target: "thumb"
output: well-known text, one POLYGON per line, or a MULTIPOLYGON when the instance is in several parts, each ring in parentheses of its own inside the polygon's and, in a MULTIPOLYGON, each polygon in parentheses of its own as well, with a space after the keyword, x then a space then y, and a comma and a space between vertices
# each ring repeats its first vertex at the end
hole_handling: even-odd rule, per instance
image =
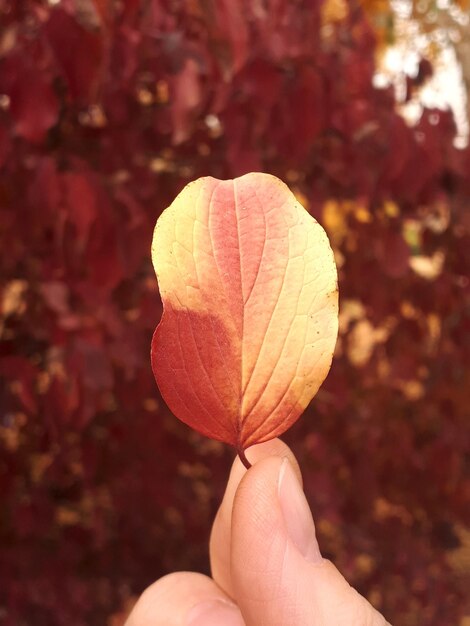
POLYGON ((271 457, 259 462, 248 471, 242 480, 235 496, 232 515, 231 572, 236 600, 248 626, 268 625, 275 626, 384 626, 385 620, 365 599, 352 589, 332 563, 322 558, 316 538, 312 515, 299 482, 288 460, 271 457))

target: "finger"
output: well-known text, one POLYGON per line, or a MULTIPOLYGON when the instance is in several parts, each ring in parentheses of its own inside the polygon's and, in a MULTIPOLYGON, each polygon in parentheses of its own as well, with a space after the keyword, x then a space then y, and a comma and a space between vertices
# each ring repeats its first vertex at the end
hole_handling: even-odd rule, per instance
MULTIPOLYGON (((217 583, 229 596, 233 597, 233 587, 231 581, 230 565, 231 523, 233 499, 241 479, 248 472, 237 457, 233 463, 226 490, 221 504, 215 518, 210 539, 210 559, 212 576, 217 583)), ((268 442, 250 447, 247 452, 248 460, 254 465, 263 459, 273 456, 283 458, 287 457, 296 471, 299 481, 301 481, 300 469, 292 452, 287 445, 279 439, 275 439, 268 442)))
POLYGON ((259 462, 242 478, 233 503, 231 556, 232 562, 232 580, 234 596, 248 626, 257 626, 261 623, 276 626, 291 624, 350 626, 384 626, 385 620, 364 598, 351 588, 336 568, 321 557, 310 510, 298 480, 288 461, 277 458, 268 458, 259 462))
POLYGON ((189 572, 177 572, 162 578, 148 588, 141 596, 124 626, 244 626, 244 621, 238 608, 210 578, 200 574, 189 572))

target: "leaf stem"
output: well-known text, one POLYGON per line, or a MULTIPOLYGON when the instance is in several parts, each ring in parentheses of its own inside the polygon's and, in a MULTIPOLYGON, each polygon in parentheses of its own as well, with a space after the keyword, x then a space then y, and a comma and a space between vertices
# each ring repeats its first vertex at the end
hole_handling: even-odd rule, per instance
POLYGON ((249 469, 253 466, 252 465, 248 460, 243 449, 239 448, 237 448, 237 452, 240 459, 244 466, 248 469, 249 469))

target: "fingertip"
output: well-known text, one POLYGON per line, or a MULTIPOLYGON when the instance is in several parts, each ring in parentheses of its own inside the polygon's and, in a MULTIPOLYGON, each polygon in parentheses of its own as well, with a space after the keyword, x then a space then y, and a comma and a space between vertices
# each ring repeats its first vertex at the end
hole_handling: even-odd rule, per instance
POLYGON ((302 488, 287 458, 281 464, 278 480, 278 488, 277 493, 279 500, 285 527, 289 539, 307 561, 314 563, 321 563, 322 559, 316 535, 315 526, 310 508, 302 488))
MULTIPOLYGON (((263 443, 251 446, 244 451, 246 458, 252 467, 262 460, 271 457, 288 458, 301 484, 302 484, 302 477, 299 465, 295 456, 291 449, 280 438, 276 438, 263 443)), ((238 477, 238 483, 247 471, 247 470, 238 456, 234 460, 230 477, 232 480, 232 471, 234 478, 238 477)))
POLYGON ((217 512, 212 529, 210 540, 210 556, 212 576, 228 595, 232 597, 234 592, 231 579, 230 562, 231 558, 232 512, 234 498, 241 481, 247 475, 252 475, 257 465, 262 461, 268 458, 281 459, 287 458, 292 466, 295 475, 301 484, 302 480, 299 466, 294 455, 288 446, 279 439, 274 439, 267 442, 252 446, 245 451, 248 459, 253 466, 247 471, 238 457, 234 458, 226 490, 222 502, 217 512))
POLYGON ((213 580, 206 576, 193 572, 176 572, 159 579, 144 591, 127 620, 124 626, 197 626, 201 624, 209 626, 227 623, 227 626, 243 626, 244 621, 238 608, 216 584, 213 580))
POLYGON ((243 476, 235 496, 232 515, 232 548, 231 555, 234 596, 248 624, 268 623, 272 626, 283 626, 287 624, 309 624, 313 626, 328 623, 344 626, 351 624, 377 626, 384 626, 385 620, 366 600, 350 587, 338 570, 321 556, 315 536, 315 527, 310 509, 293 470, 287 459, 271 457, 260 461, 243 476))
POLYGON ((278 478, 285 458, 272 456, 263 459, 256 463, 242 478, 235 495, 232 512, 232 542, 231 551, 232 575, 234 579, 244 578, 248 569, 260 572, 266 564, 268 568, 267 552, 280 554, 284 547, 286 535, 284 531, 282 516, 277 492, 278 478))
POLYGON ((202 602, 194 606, 187 615, 185 626, 244 626, 244 620, 237 606, 232 603, 219 599, 202 602))

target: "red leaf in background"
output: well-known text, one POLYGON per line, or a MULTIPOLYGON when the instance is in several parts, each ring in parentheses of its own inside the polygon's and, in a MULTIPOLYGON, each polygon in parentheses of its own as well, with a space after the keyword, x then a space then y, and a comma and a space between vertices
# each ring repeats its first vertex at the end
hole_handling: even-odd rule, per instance
POLYGON ((88 239, 90 229, 98 214, 98 210, 96 192, 90 178, 85 173, 67 172, 63 175, 65 195, 64 199, 68 214, 69 219, 76 229, 79 240, 83 245, 88 239))
POLYGON ((325 120, 324 83, 320 74, 317 70, 311 67, 305 67, 301 72, 294 87, 289 95, 287 109, 291 117, 293 123, 292 136, 304 136, 306 144, 310 145, 324 126, 325 120))
POLYGON ((3 356, 0 362, 0 376, 9 381, 10 384, 14 384, 16 397, 20 400, 21 405, 21 409, 33 414, 37 412, 37 398, 35 384, 37 373, 37 368, 31 364, 29 360, 21 356, 3 356))
MULTIPOLYGON (((120 85, 127 85, 127 82, 131 80, 138 68, 138 48, 142 39, 142 34, 134 29, 122 27, 115 35, 115 39, 112 53, 110 71, 112 76, 120 81, 120 85)), ((125 93, 122 89, 116 91, 122 98, 125 93)), ((108 106, 106 108, 109 118, 108 106)))
POLYGON ((69 290, 66 284, 58 281, 48 281, 50 282, 45 282, 40 286, 40 290, 45 302, 50 309, 59 316, 63 316, 69 314, 69 290))
MULTIPOLYGON (((133 24, 134 20, 139 13, 142 9, 141 0, 126 0, 126 2, 122 4, 120 8, 122 13, 123 22, 133 24)), ((104 0, 95 0, 100 3, 104 0)))
POLYGON ((243 67, 249 55, 249 37, 248 26, 241 3, 230 0, 217 0, 207 3, 201 3, 210 32, 211 45, 213 49, 215 58, 221 67, 224 78, 227 81, 243 67))
POLYGON ((11 144, 10 131, 8 126, 2 122, 0 122, 0 167, 2 167, 6 161, 8 157, 11 148, 11 144))
POLYGON ((56 433, 68 428, 72 425, 77 424, 77 417, 76 412, 82 410, 79 386, 75 372, 68 371, 66 379, 52 374, 50 383, 44 395, 43 407, 45 420, 50 431, 56 433))
POLYGON ((292 85, 284 85, 283 95, 279 100, 278 106, 275 110, 270 131, 277 144, 277 148, 286 158, 303 159, 312 148, 312 144, 324 126, 325 122, 325 91, 322 78, 318 71, 311 67, 304 67, 295 78, 292 85), (305 138, 305 142, 296 140, 301 136, 305 138))
POLYGON ((43 141, 49 129, 57 123, 59 111, 59 101, 49 81, 36 70, 30 70, 19 76, 11 92, 11 114, 15 122, 15 132, 32 143, 39 143, 43 141))
POLYGON ((88 0, 89 4, 93 6, 99 20, 103 24, 108 24, 114 8, 114 4, 113 0, 88 0))
POLYGON ((360 97, 370 96, 372 88, 372 79, 375 67, 373 56, 365 56, 360 50, 356 49, 351 51, 343 68, 344 76, 344 81, 340 81, 339 84, 344 91, 344 95, 348 100, 360 97))
MULTIPOLYGON (((96 225, 91 234, 87 248, 86 258, 89 274, 89 286, 95 287, 89 291, 89 297, 92 299, 98 296, 104 299, 108 296, 109 292, 112 291, 123 277, 124 273, 123 265, 125 257, 125 250, 119 250, 117 231, 115 224, 111 221, 103 217, 96 225)), ((84 285, 85 291, 87 290, 87 285, 84 285)))
POLYGON ((234 180, 222 181, 207 176, 188 185, 157 221, 152 247, 152 254, 165 312, 152 340, 152 367, 161 392, 170 407, 181 420, 205 435, 235 446, 240 454, 245 448, 283 433, 296 421, 317 391, 328 372, 337 335, 338 315, 337 274, 333 255, 325 231, 305 210, 281 180, 267 174, 251 173, 234 180))
POLYGON ((243 93, 245 98, 252 98, 259 102, 261 112, 265 110, 269 113, 272 106, 278 101, 283 81, 283 73, 281 69, 273 64, 261 59, 256 59, 244 68, 238 78, 240 85, 240 89, 243 93))
POLYGON ((406 167, 410 156, 413 150, 413 143, 407 126, 402 117, 394 116, 390 119, 388 128, 386 130, 386 152, 382 164, 382 176, 385 182, 395 182, 400 176, 406 167))
POLYGON ((147 258, 147 252, 151 237, 149 236, 150 230, 149 225, 150 221, 144 209, 136 199, 136 195, 131 193, 125 188, 117 188, 114 194, 115 201, 122 207, 123 211, 122 219, 117 224, 118 237, 121 241, 127 240, 126 251, 126 261, 123 269, 126 276, 132 277, 138 272, 143 260, 147 258))
POLYGON ((171 92, 172 104, 171 113, 173 125, 173 143, 177 145, 181 143, 187 139, 191 133, 192 129, 192 121, 195 113, 201 101, 201 91, 198 65, 194 59, 188 58, 185 63, 183 68, 176 76, 171 78, 171 92))
POLYGON ((54 9, 51 14, 49 19, 44 28, 46 36, 54 52, 57 65, 61 70, 68 86, 70 95, 83 104, 89 100, 93 100, 96 95, 103 58, 103 40, 99 33, 85 29, 70 15, 62 9, 54 9))
POLYGON ((393 278, 399 278, 405 275, 409 269, 410 250, 401 233, 397 231, 389 231, 383 236, 377 239, 375 243, 376 252, 377 256, 380 261, 384 273, 393 278))
POLYGON ((73 347, 73 356, 71 357, 77 370, 83 372, 82 382, 89 390, 94 391, 106 390, 112 387, 113 379, 109 356, 102 349, 102 343, 100 339, 95 337, 85 338, 78 337, 74 342, 73 347))
POLYGON ((247 110, 239 106, 229 106, 226 110, 222 118, 225 129, 225 135, 227 139, 227 159, 230 166, 230 174, 235 177, 245 174, 251 171, 257 171, 262 169, 260 156, 258 151, 252 148, 252 139, 251 135, 252 127, 247 110))
POLYGON ((47 221, 53 220, 57 220, 58 211, 61 205, 63 192, 62 185, 61 176, 58 170, 56 161, 50 157, 43 157, 38 160, 35 171, 29 190, 30 202, 35 206, 39 198, 44 214, 47 214, 47 221))

